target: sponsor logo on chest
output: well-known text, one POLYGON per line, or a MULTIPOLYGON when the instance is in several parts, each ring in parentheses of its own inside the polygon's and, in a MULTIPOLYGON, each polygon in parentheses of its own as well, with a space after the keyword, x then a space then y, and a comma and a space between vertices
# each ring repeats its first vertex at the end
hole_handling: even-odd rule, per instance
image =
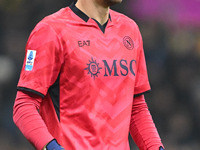
POLYGON ((103 66, 100 66, 100 62, 99 64, 96 60, 95 61, 92 57, 87 64, 87 67, 83 70, 87 70, 88 71, 88 75, 89 73, 94 80, 100 74, 104 71, 103 77, 114 76, 127 76, 129 74, 135 76, 134 65, 136 65, 136 60, 133 59, 129 61, 124 59, 118 60, 113 60, 108 62, 107 60, 102 60, 103 66))

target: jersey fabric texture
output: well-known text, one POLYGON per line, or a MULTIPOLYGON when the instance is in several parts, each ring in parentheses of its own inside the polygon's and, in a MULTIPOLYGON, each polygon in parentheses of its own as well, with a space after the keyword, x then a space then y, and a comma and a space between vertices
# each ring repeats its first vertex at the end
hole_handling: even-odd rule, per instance
POLYGON ((80 149, 111 150, 130 150, 129 146, 128 137, 131 114, 134 97, 151 89, 148 80, 148 79, 141 35, 137 25, 134 21, 123 15, 110 9, 110 17, 103 31, 100 26, 94 19, 90 18, 76 8, 74 4, 69 7, 64 8, 40 21, 32 32, 28 40, 26 47, 26 54, 17 89, 33 92, 43 97, 39 111, 49 131, 52 135, 65 149, 76 150, 80 149))

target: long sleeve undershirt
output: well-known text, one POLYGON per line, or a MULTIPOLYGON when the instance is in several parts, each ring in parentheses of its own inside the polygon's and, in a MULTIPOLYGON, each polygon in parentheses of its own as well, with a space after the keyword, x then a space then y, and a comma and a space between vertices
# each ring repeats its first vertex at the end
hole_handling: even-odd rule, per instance
POLYGON ((148 109, 147 105, 145 101, 144 95, 140 95, 142 96, 134 97, 132 112, 130 126, 130 133, 137 146, 138 146, 140 150, 159 150, 159 147, 162 146, 161 140, 158 133, 154 123, 152 119, 152 117, 148 109))
POLYGON ((13 109, 13 119, 18 128, 19 128, 25 137, 34 145, 37 150, 41 150, 47 143, 53 139, 52 135, 49 132, 46 126, 39 113, 38 112, 39 107, 42 100, 43 99, 39 96, 35 94, 26 92, 18 91, 17 94, 13 109))

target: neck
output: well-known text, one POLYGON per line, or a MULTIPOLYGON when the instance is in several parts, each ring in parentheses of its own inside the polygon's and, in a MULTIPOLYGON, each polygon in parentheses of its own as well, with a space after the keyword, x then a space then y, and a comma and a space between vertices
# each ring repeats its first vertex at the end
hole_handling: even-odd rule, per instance
POLYGON ((101 4, 100 4, 93 0, 78 0, 76 4, 76 7, 86 14, 87 16, 96 20, 102 25, 106 23, 109 17, 109 6, 108 6, 101 4))

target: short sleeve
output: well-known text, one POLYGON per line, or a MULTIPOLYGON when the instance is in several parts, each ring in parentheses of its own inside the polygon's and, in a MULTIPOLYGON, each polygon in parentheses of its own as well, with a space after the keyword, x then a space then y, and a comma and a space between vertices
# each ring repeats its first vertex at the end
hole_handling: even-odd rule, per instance
POLYGON ((62 51, 59 38, 58 37, 55 31, 52 27, 45 23, 39 23, 32 32, 29 38, 27 43, 25 52, 26 52, 22 69, 17 87, 17 90, 24 90, 33 92, 40 95, 44 97, 45 96, 47 92, 49 87, 55 82, 59 74, 61 66, 63 60, 62 51))
POLYGON ((150 90, 151 89, 150 86, 148 78, 146 62, 145 57, 143 46, 142 36, 141 35, 139 31, 138 37, 139 35, 139 39, 140 43, 139 41, 138 54, 136 63, 137 67, 137 70, 135 83, 134 94, 135 96, 140 95, 150 90))

